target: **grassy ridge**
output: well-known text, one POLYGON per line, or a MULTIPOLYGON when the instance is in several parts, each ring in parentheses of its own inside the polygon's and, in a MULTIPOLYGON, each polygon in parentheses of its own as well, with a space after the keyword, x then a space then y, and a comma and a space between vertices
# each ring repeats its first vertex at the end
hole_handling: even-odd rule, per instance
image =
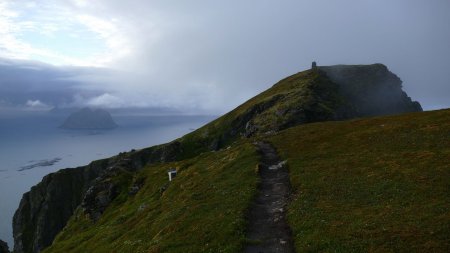
POLYGON ((300 126, 289 129, 270 139, 284 158, 288 160, 292 185, 295 192, 288 213, 288 219, 293 231, 297 252, 449 252, 450 246, 450 110, 339 122, 318 123, 300 126))
POLYGON ((330 81, 323 72, 311 70, 306 70, 283 79, 278 82, 270 88, 247 101, 228 113, 197 130, 191 133, 186 135, 178 140, 184 146, 179 155, 180 159, 192 157, 200 151, 206 151, 227 146, 243 135, 248 132, 247 126, 249 124, 255 127, 254 135, 255 134, 281 130, 297 124, 327 120, 331 120, 337 116, 336 110, 344 103, 338 92, 338 86, 330 81))
MULTIPOLYGON (((106 160, 99 166, 88 166, 75 169, 79 178, 71 177, 65 178, 71 186, 67 191, 59 191, 66 185, 61 180, 53 179, 47 184, 41 183, 30 191, 31 198, 23 198, 14 220, 16 245, 28 252, 46 247, 54 240, 54 235, 60 231, 81 201, 80 196, 84 195, 85 187, 93 185, 94 191, 90 191, 87 202, 103 210, 104 203, 110 204, 108 199, 115 197, 115 184, 108 193, 103 187, 107 187, 115 172, 108 169, 109 165, 129 166, 128 170, 133 171, 149 164, 166 163, 177 161, 197 160, 199 155, 224 148, 238 141, 242 144, 252 138, 261 138, 297 125, 334 120, 342 120, 358 117, 415 111, 421 111, 420 105, 412 100, 401 90, 401 80, 380 63, 371 65, 342 65, 314 68, 297 73, 281 80, 270 88, 250 99, 225 115, 194 131, 172 142, 121 154, 106 160), (80 181, 80 188, 69 182, 80 181), (94 179, 103 174, 100 181, 94 179), (126 160, 130 161, 125 164, 118 164, 126 160)), ((125 189, 136 180, 136 176, 124 171, 118 180, 123 188, 123 193, 116 202, 116 207, 122 207, 123 201, 127 204, 130 199, 125 189)), ((318 125, 319 131, 332 132, 329 136, 312 135, 323 139, 323 143, 318 139, 310 140, 313 145, 322 146, 337 140, 334 135, 336 130, 332 124, 318 125)), ((346 147, 335 146, 321 151, 332 154, 323 155, 323 159, 334 159, 338 162, 342 162, 339 157, 334 158, 337 147, 345 151, 346 147)), ((161 187, 161 182, 146 178, 144 179, 157 187, 161 187)), ((165 164, 153 169, 162 171, 172 164, 165 164)), ((407 159, 407 157, 394 156, 390 159, 407 159)), ((288 133, 283 141, 289 142, 291 138, 288 133)), ((171 201, 181 201, 175 196, 170 196, 171 201)), ((376 161, 366 159, 369 167, 376 161)), ((356 150, 348 150, 347 156, 351 156, 356 150)), ((239 183, 242 178, 231 177, 239 183)), ((311 164, 318 163, 314 159, 310 159, 311 164)), ((212 157, 199 156, 207 160, 212 157)), ((293 153, 290 155, 303 155, 300 153, 293 153)), ((145 194, 153 196, 153 191, 145 194)), ((367 134, 380 134, 375 131, 367 134)), ((376 141, 378 137, 371 136, 376 141)), ((357 131, 364 131, 362 127, 357 131)), ((229 180, 225 176, 222 180, 229 180)), ((381 143, 378 147, 383 147, 381 143)))
MULTIPOLYGON (((268 138, 277 148, 281 156, 288 160, 294 194, 288 210, 288 217, 298 252, 449 252, 450 245, 450 109, 431 112, 417 113, 340 122, 313 123, 290 128, 268 138)), ((58 236, 53 245, 43 252, 239 252, 244 242, 245 213, 256 190, 258 178, 255 172, 258 156, 252 144, 247 139, 234 143, 229 149, 204 153, 194 158, 178 162, 150 166, 135 174, 124 172, 113 179, 121 184, 121 193, 108 208, 99 221, 94 224, 78 210, 67 226, 58 236), (166 169, 177 166, 180 175, 161 193, 160 189, 167 184, 166 169), (140 191, 134 196, 127 194, 134 182, 145 182, 140 191)))
POLYGON ((83 215, 79 208, 66 227, 57 237, 53 245, 43 252, 51 252, 238 252, 244 242, 245 212, 256 190, 257 176, 255 172, 258 156, 252 145, 245 143, 226 150, 205 153, 193 159, 180 162, 150 166, 135 175, 123 172, 113 180, 121 181, 121 194, 108 208, 99 221, 95 223, 83 215), (135 196, 129 196, 128 189, 134 182, 144 182, 143 186, 135 196), (179 174, 169 185, 166 170, 170 167, 178 167, 179 174), (168 188, 161 193, 163 186, 168 188))

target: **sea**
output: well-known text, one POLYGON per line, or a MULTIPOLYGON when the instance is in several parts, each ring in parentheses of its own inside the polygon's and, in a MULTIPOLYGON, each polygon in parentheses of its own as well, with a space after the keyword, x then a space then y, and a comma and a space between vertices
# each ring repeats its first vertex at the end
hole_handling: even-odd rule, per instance
POLYGON ((41 181, 44 176, 63 168, 70 168, 85 165, 92 161, 113 156, 120 152, 147 147, 171 141, 192 131, 213 120, 217 116, 197 116, 126 114, 111 115, 119 127, 111 130, 69 130, 58 128, 68 115, 37 111, 0 113, 0 239, 6 241, 11 250, 13 246, 12 227, 12 217, 19 204, 22 195, 34 185, 41 181))

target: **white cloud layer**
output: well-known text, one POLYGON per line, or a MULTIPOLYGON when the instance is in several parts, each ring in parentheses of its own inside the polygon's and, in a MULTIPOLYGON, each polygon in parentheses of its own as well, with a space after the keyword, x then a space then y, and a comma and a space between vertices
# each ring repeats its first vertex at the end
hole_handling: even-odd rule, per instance
POLYGON ((66 106, 69 107, 84 107, 89 106, 87 107, 104 108, 119 108, 126 107, 127 105, 124 100, 108 93, 107 93, 102 94, 97 96, 85 97, 81 95, 77 94, 74 97, 73 102, 66 106))
POLYGON ((32 1, 27 2, 10 0, 1 0, 0 5, 0 57, 20 59, 38 60, 57 65, 98 66, 104 66, 119 58, 126 56, 129 52, 127 37, 116 20, 108 17, 95 17, 95 10, 84 10, 89 6, 94 5, 85 1, 58 1, 54 0, 32 1), (78 45, 69 39, 91 42, 96 39, 98 44, 93 52, 86 53, 92 45, 88 43, 78 45))
POLYGON ((28 100, 25 104, 25 109, 32 110, 49 110, 53 108, 53 107, 48 105, 44 103, 39 100, 28 100))

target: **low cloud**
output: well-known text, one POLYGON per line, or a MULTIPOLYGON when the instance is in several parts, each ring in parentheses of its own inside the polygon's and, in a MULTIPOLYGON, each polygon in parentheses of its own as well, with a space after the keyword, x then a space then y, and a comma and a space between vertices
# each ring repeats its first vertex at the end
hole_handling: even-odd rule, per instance
POLYGON ((83 97, 82 95, 76 94, 74 97, 73 102, 67 107, 87 107, 108 108, 112 108, 114 109, 127 107, 127 103, 119 97, 112 95, 108 93, 105 93, 100 95, 91 97, 83 97))
POLYGON ((28 100, 25 104, 25 108, 29 110, 51 110, 53 107, 44 103, 39 100, 28 100))

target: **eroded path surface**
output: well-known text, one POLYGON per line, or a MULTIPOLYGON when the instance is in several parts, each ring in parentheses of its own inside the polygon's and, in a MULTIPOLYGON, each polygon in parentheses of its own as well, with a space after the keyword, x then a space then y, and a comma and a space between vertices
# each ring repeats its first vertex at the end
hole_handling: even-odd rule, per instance
POLYGON ((244 248, 244 252, 249 253, 267 253, 272 252, 276 253, 287 252, 295 252, 290 229, 285 219, 286 207, 289 199, 290 191, 290 186, 288 170, 278 156, 275 150, 271 144, 264 142, 257 142, 256 145, 261 155, 261 161, 259 167, 260 177, 261 181, 255 201, 250 209, 248 218, 249 224, 247 230, 248 245, 244 248))

